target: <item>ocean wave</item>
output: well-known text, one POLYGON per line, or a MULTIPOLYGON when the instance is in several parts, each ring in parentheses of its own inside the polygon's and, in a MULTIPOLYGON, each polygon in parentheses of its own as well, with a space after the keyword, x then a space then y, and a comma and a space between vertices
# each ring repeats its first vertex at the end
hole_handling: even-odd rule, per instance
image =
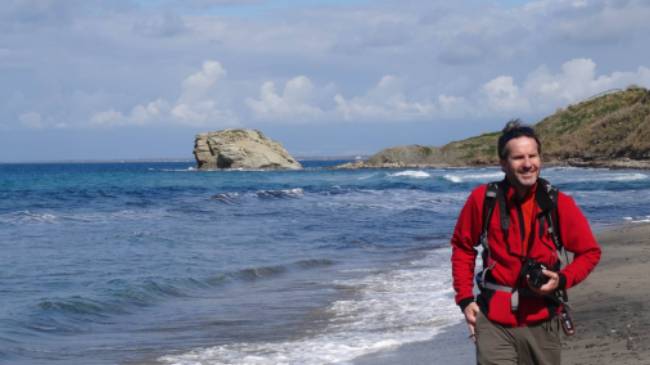
POLYGON ((307 270, 335 265, 334 261, 327 259, 303 259, 283 265, 252 267, 225 273, 211 277, 201 279, 195 278, 149 278, 137 283, 132 283, 124 279, 112 279, 107 282, 104 289, 96 293, 96 297, 78 296, 44 298, 35 304, 35 321, 25 326, 34 330, 47 332, 58 331, 73 332, 78 330, 73 323, 82 322, 102 322, 112 316, 132 313, 143 307, 149 307, 171 298, 179 298, 200 295, 206 290, 235 281, 248 282, 272 278, 286 273, 293 270, 307 270))
POLYGON ((333 193, 331 198, 326 200, 319 200, 316 204, 320 207, 327 207, 332 210, 341 209, 368 209, 372 211, 382 210, 391 211, 406 211, 414 209, 420 209, 433 212, 441 213, 445 213, 454 207, 464 202, 467 197, 467 193, 461 191, 457 192, 434 192, 418 189, 407 189, 401 188, 384 190, 364 189, 347 190, 345 194, 335 195, 333 193))
POLYGON ((636 172, 631 173, 601 173, 597 175, 591 176, 575 177, 571 177, 570 182, 576 183, 589 182, 606 182, 610 181, 615 182, 628 182, 644 180, 648 179, 649 176, 647 174, 636 172))
POLYGON ((335 261, 328 259, 307 259, 303 260, 300 260, 295 262, 290 266, 306 269, 326 267, 331 266, 335 264, 335 261))
POLYGON ((38 212, 34 212, 27 210, 23 210, 21 211, 11 212, 3 214, 0 214, 0 223, 11 224, 39 223, 57 223, 60 218, 58 215, 52 213, 38 212))
POLYGON ((256 192, 257 197, 264 199, 278 199, 295 198, 299 198, 303 196, 304 192, 302 188, 291 188, 293 189, 270 190, 260 190, 256 192))
POLYGON ((220 193, 214 195, 210 198, 224 204, 229 205, 233 205, 237 203, 238 202, 238 198, 240 198, 240 193, 236 192, 231 192, 233 193, 220 193))
POLYGON ((193 172, 198 171, 196 167, 192 166, 190 166, 184 169, 165 169, 167 168, 157 169, 150 168, 147 170, 152 171, 171 172, 193 172))
POLYGON ((624 220, 629 222, 632 223, 649 223, 650 221, 650 215, 646 215, 648 216, 640 217, 634 217, 628 216, 623 218, 624 220))
POLYGON ((285 199, 296 199, 304 196, 304 190, 301 188, 290 188, 292 189, 260 190, 253 192, 247 192, 243 193, 239 192, 231 192, 219 193, 211 196, 211 199, 227 205, 234 205, 240 203, 242 198, 248 198, 253 197, 264 200, 285 199))
POLYGON ((157 360, 165 364, 192 364, 197 365, 220 364, 241 364, 260 365, 283 364, 309 364, 342 363, 363 355, 399 346, 406 343, 429 340, 444 327, 461 322, 460 314, 450 298, 452 294, 448 261, 449 250, 436 250, 429 255, 404 267, 377 273, 372 273, 362 278, 335 282, 340 287, 355 291, 354 299, 338 300, 327 308, 328 324, 319 333, 296 339, 278 342, 237 343, 194 350, 184 354, 163 356, 157 360))
POLYGON ((424 171, 418 170, 405 170, 407 171, 402 171, 387 175, 390 177, 406 177, 422 179, 423 178, 428 178, 432 175, 424 171))
POLYGON ((469 181, 484 181, 501 180, 504 176, 504 172, 489 172, 491 173, 465 174, 447 174, 443 175, 443 179, 453 183, 461 183, 469 181))
POLYGON ((47 298, 41 300, 36 306, 42 314, 57 315, 61 314, 72 319, 79 319, 90 320, 108 317, 112 315, 132 313, 133 309, 149 306, 170 297, 184 297, 188 295, 187 291, 193 286, 197 286, 201 284, 194 280, 148 279, 138 284, 130 284, 121 279, 113 279, 107 283, 109 287, 100 292, 96 298, 78 296, 47 298), (187 284, 194 282, 191 286, 187 284))
POLYGON ((327 259, 306 259, 287 264, 281 265, 265 266, 241 269, 233 272, 223 273, 209 278, 205 281, 208 285, 212 286, 224 284, 225 282, 234 280, 249 281, 253 281, 270 278, 287 273, 292 270, 301 269, 310 269, 330 266, 335 264, 334 261, 327 259))
POLYGON ((92 223, 99 223, 113 221, 131 221, 160 218, 165 213, 160 210, 138 210, 127 209, 109 212, 88 212, 72 213, 50 212, 37 212, 26 210, 0 214, 0 223, 13 225, 34 224, 63 224, 67 222, 92 223))
POLYGON ((111 314, 121 314, 128 313, 121 306, 111 303, 103 302, 96 300, 79 296, 67 298, 56 298, 43 300, 37 304, 38 308, 45 312, 53 312, 76 315, 103 317, 104 318, 111 314))

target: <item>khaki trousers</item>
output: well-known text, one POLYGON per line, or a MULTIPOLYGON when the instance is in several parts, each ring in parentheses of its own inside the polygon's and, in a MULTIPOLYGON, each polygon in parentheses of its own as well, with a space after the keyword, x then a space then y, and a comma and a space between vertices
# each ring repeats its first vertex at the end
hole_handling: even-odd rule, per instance
POLYGON ((487 319, 483 314, 479 312, 476 323, 476 336, 477 364, 482 365, 523 364, 538 365, 557 365, 561 363, 561 352, 560 323, 558 318, 553 318, 547 321, 531 326, 517 327, 504 327, 487 319))

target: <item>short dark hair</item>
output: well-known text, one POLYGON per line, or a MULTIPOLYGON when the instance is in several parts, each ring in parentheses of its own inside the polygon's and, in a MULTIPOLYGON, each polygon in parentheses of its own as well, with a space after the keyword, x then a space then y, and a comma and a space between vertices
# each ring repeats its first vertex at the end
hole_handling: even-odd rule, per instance
POLYGON ((540 141, 533 127, 523 124, 520 119, 515 119, 508 121, 502 131, 502 133, 498 140, 498 155, 501 160, 505 160, 507 156, 506 144, 514 138, 525 137, 533 138, 536 142, 538 147, 538 153, 541 154, 542 146, 540 141))

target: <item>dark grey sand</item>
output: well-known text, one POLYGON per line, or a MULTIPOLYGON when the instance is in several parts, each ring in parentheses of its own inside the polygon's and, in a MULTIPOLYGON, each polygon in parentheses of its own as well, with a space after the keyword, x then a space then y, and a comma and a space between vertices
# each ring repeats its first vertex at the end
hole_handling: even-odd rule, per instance
MULTIPOLYGON (((578 334, 572 337, 563 337, 563 365, 599 365, 650 364, 650 224, 631 224, 597 234, 603 251, 601 262, 587 280, 569 291, 570 302, 574 310, 574 319, 578 334)), ((405 345, 394 350, 364 356, 354 360, 354 365, 384 365, 393 364, 416 365, 434 364, 455 365, 475 363, 474 346, 467 338, 467 330, 464 322, 450 327, 430 341, 405 345)))
POLYGON ((570 291, 570 300, 574 308, 574 316, 578 332, 575 336, 564 340, 563 364, 650 364, 650 225, 645 224, 629 225, 601 233, 598 237, 603 250, 603 256, 600 263, 587 280, 570 291))

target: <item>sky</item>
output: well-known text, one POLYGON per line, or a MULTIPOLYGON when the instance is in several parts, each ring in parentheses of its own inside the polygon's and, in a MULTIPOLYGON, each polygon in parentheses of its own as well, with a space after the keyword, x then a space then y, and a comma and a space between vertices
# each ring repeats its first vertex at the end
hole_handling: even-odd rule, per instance
POLYGON ((368 155, 387 147, 408 144, 437 145, 483 133, 500 130, 509 119, 518 118, 532 124, 566 106, 605 91, 633 86, 650 87, 650 0, 633 0, 441 1, 428 0, 4 0, 0 16, 0 162, 191 158, 195 134, 229 128, 255 128, 284 145, 294 157, 368 155))

